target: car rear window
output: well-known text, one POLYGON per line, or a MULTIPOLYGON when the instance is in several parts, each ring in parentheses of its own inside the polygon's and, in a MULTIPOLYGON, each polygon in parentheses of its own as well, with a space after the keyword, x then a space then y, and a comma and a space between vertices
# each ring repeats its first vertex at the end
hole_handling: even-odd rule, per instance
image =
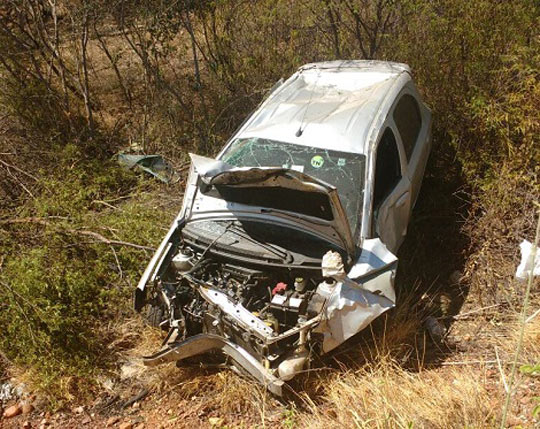
POLYGON ((421 119, 421 115, 418 104, 413 96, 409 94, 404 94, 401 98, 395 108, 393 115, 393 117, 399 131, 406 154, 408 160, 410 160, 412 154, 422 125, 421 119))

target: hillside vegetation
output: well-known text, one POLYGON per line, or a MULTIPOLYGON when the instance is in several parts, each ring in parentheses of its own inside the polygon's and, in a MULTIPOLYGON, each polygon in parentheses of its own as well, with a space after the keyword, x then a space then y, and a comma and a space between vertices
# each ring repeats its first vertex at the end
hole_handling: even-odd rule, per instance
MULTIPOLYGON (((181 203, 183 182, 168 186, 119 168, 113 155, 125 149, 162 154, 182 173, 186 171, 188 151, 213 156, 275 83, 305 63, 337 59, 380 59, 407 63, 434 117, 433 148, 421 194, 400 259, 398 308, 293 385, 293 401, 281 405, 250 383, 230 373, 170 368, 151 370, 140 376, 153 392, 184 405, 185 426, 208 424, 208 416, 224 417, 220 425, 295 427, 495 427, 500 421, 504 392, 501 374, 508 374, 517 338, 517 321, 525 287, 514 279, 522 239, 533 241, 537 218, 534 203, 540 201, 540 34, 540 4, 534 0, 222 0, 165 2, 158 0, 7 0, 0 5, 0 380, 16 376, 55 409, 90 400, 104 391, 105 380, 117 380, 120 365, 130 356, 158 348, 157 334, 142 325, 131 309, 132 290, 181 203), (433 343, 423 329, 424 319, 431 314, 451 329, 443 344, 433 343)), ((536 371, 523 371, 508 424, 533 427, 533 411, 540 388, 536 371)), ((540 316, 528 323, 521 364, 540 365, 540 316)), ((539 307, 537 279, 532 290, 534 309, 539 307)), ((160 405, 149 421, 159 422, 160 405)))

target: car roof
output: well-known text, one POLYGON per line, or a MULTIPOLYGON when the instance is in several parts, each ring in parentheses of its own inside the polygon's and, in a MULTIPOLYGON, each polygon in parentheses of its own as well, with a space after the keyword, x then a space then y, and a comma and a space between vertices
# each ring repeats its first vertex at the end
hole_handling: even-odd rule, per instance
POLYGON ((380 61, 335 61, 306 64, 276 89, 268 97, 235 136, 237 138, 258 137, 302 145, 354 153, 366 154, 369 149, 369 134, 373 123, 381 114, 385 114, 389 106, 385 101, 390 93, 397 94, 406 82, 410 80, 410 68, 405 64, 380 61))

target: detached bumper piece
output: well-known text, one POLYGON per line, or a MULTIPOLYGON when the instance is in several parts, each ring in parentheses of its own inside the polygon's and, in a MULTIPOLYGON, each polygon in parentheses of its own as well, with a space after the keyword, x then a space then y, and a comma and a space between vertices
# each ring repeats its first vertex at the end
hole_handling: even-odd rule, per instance
POLYGON ((163 363, 182 360, 197 355, 216 350, 220 351, 231 358, 237 365, 260 383, 272 393, 278 396, 282 396, 284 382, 273 375, 258 361, 244 349, 237 345, 219 336, 211 334, 200 334, 189 338, 182 342, 170 343, 162 350, 150 356, 143 357, 143 363, 147 366, 156 366, 163 363))

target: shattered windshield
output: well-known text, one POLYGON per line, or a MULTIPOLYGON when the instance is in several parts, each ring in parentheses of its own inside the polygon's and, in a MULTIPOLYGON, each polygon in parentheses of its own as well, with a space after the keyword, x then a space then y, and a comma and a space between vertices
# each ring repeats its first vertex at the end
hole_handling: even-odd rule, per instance
POLYGON ((254 137, 236 139, 226 150, 220 159, 236 167, 282 167, 302 172, 336 187, 343 207, 347 214, 352 233, 354 234, 359 223, 363 197, 363 182, 365 167, 365 159, 364 155, 298 145, 254 137))

